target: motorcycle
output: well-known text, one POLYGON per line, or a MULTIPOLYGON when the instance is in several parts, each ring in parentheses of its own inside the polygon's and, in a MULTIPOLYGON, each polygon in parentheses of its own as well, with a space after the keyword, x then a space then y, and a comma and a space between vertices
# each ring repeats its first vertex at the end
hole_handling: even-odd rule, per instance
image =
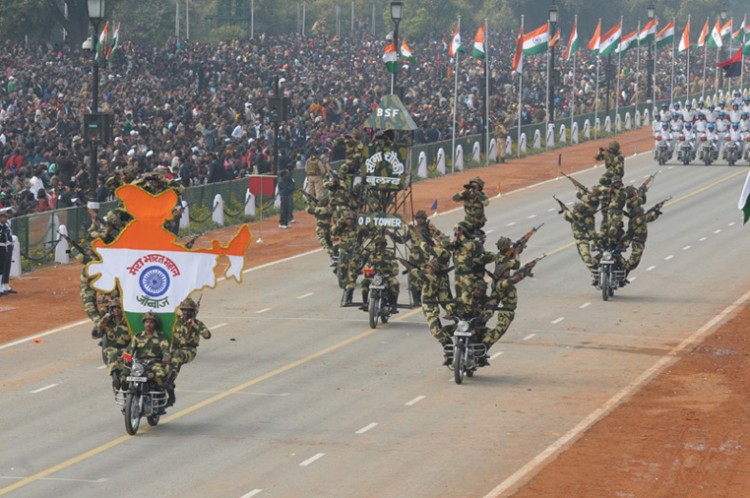
POLYGON ((452 344, 444 345, 444 351, 445 355, 452 356, 453 361, 449 368, 453 370, 455 383, 461 385, 465 376, 472 377, 480 365, 479 360, 485 356, 487 352, 487 347, 482 342, 477 329, 483 324, 480 316, 468 318, 454 316, 453 319, 455 323, 452 334, 453 340, 452 344))
POLYGON ((678 139, 679 141, 677 157, 678 161, 682 162, 683 165, 689 165, 690 163, 695 157, 693 146, 691 142, 686 139, 685 135, 680 134, 678 139))
POLYGON ((656 138, 657 144, 655 152, 655 158, 658 162, 659 165, 664 165, 671 158, 671 154, 668 142, 664 139, 662 135, 657 135, 656 138))
POLYGON ((167 391, 156 386, 153 380, 148 378, 149 368, 158 360, 142 360, 132 356, 130 375, 126 376, 127 386, 124 390, 115 391, 115 402, 122 407, 127 434, 135 435, 140 427, 140 419, 145 416, 150 426, 156 426, 165 411, 168 401, 168 395, 167 391))
POLYGON ((700 138, 701 144, 699 150, 699 158, 706 166, 710 166, 712 162, 718 159, 718 151, 715 144, 713 140, 708 140, 707 136, 704 133, 700 138))
POLYGON ((367 308, 369 319, 369 324, 371 328, 376 328, 379 320, 385 325, 393 313, 393 309, 396 303, 391 303, 392 299, 388 284, 388 279, 371 268, 366 267, 363 270, 364 277, 372 279, 369 286, 367 308))
POLYGON ((728 134, 725 138, 726 142, 723 148, 723 152, 722 156, 727 162, 729 166, 734 166, 738 159, 740 159, 740 152, 739 148, 737 144, 728 134))
POLYGON ((626 284, 625 270, 622 266, 622 262, 619 249, 600 248, 599 266, 592 270, 592 278, 596 287, 602 291, 602 300, 607 301, 614 295, 614 291, 626 284))

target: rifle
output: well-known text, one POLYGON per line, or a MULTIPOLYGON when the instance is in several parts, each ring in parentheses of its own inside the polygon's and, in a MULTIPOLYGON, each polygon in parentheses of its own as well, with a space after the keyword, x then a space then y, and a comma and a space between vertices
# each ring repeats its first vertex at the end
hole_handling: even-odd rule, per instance
POLYGON ((60 232, 57 233, 67 241, 69 245, 77 250, 82 254, 83 260, 84 265, 89 263, 93 259, 86 250, 72 238, 60 232))
POLYGON ((303 190, 301 190, 303 196, 307 199, 308 199, 311 204, 316 205, 318 204, 318 199, 311 194, 303 190))
POLYGON ((184 243, 184 247, 188 249, 192 249, 193 246, 196 241, 202 234, 203 233, 199 233, 194 236, 185 244, 184 243))
POLYGON ((540 256, 525 264, 514 274, 514 278, 517 275, 523 274, 526 276, 533 277, 532 270, 538 262, 547 257, 546 252, 540 256))
POLYGON ((645 214, 647 215, 652 213, 657 215, 657 216, 661 214, 661 209, 665 203, 672 199, 672 198, 671 194, 670 196, 663 200, 659 202, 647 210, 645 214))
POLYGON ((569 211, 569 209, 563 202, 558 199, 557 199, 555 195, 553 195, 553 199, 557 201, 560 206, 560 211, 559 209, 558 214, 562 214, 565 211, 569 211))
POLYGON ((656 176, 659 172, 661 170, 657 170, 656 172, 651 175, 643 182, 639 188, 639 190, 643 191, 643 192, 647 191, 648 188, 650 183, 652 183, 656 176))
POLYGON ((196 303, 196 318, 200 308, 201 303, 203 295, 202 293, 196 303))
POLYGON ((524 249, 532 235, 540 228, 545 224, 543 223, 538 226, 531 229, 519 239, 514 243, 512 244, 506 253, 507 256, 510 257, 515 249, 518 248, 524 249))
POLYGON ((589 189, 583 184, 577 180, 563 172, 561 173, 572 182, 576 188, 582 191, 587 194, 591 193, 589 189))

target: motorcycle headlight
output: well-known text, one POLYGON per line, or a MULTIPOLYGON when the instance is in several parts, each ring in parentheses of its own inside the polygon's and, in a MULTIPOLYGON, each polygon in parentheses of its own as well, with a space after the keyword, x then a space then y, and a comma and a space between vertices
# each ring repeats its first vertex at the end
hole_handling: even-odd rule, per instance
POLYGON ((383 278, 382 276, 378 274, 373 279, 373 285, 379 286, 383 284, 383 278))
POLYGON ((612 253, 609 251, 604 251, 602 255, 602 259, 605 260, 609 261, 613 259, 612 253))
POLYGON ((459 332, 466 332, 469 330, 470 326, 468 322, 463 320, 458 322, 456 326, 456 330, 459 332))
POLYGON ((132 376, 139 377, 144 375, 145 369, 143 364, 139 362, 134 362, 131 370, 132 376))

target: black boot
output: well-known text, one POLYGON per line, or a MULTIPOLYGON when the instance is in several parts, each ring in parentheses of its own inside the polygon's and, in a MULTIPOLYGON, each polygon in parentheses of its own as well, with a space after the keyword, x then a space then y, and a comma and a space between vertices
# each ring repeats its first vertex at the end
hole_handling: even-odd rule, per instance
POLYGON ((345 289, 344 291, 343 302, 343 306, 348 306, 352 304, 353 297, 353 293, 354 289, 345 289))
POLYGON ((442 365, 444 366, 448 366, 452 365, 453 361, 453 346, 452 342, 445 342, 441 344, 443 345, 444 359, 442 365))
POLYGON ((167 388, 168 400, 166 406, 169 407, 173 406, 176 400, 175 392, 174 390, 176 386, 172 384, 167 388))
POLYGON ((120 389, 121 385, 121 384, 118 372, 116 370, 114 371, 113 371, 111 375, 112 377, 112 386, 114 391, 118 391, 120 389))
POLYGON ((368 309, 369 301, 368 303, 369 297, 369 291, 363 289, 362 294, 362 298, 363 302, 360 308, 361 309, 365 311, 369 310, 368 309))
POLYGON ((412 296, 413 304, 416 308, 416 306, 421 306, 421 292, 417 289, 412 289, 411 292, 412 292, 412 296))

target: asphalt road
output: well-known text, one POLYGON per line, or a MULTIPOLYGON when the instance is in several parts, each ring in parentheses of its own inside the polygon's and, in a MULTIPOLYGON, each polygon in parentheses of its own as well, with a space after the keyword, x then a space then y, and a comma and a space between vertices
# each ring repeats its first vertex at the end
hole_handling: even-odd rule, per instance
MULTIPOLYGON (((571 203, 575 190, 565 177, 493 199, 487 211, 488 249, 500 234, 516 239, 530 228, 544 222, 522 257, 525 261, 546 252, 533 277, 519 284, 519 310, 509 333, 492 349, 492 365, 458 386, 442 363, 441 347, 430 335, 420 310, 402 310, 389 324, 370 330, 365 312, 338 306, 341 295, 323 252, 317 251, 246 272, 242 285, 226 281, 203 295, 201 318, 213 331, 213 339, 202 342, 196 361, 184 367, 177 384, 177 402, 155 429, 144 424, 136 437, 127 436, 88 323, 42 337, 41 342, 26 341, 0 347, 0 495, 31 497, 67 496, 96 497, 105 495, 181 497, 427 497, 492 496, 510 492, 542 463, 649 378, 685 345, 711 330, 707 323, 746 293, 750 270, 746 263, 747 241, 736 206, 747 167, 662 166, 649 193, 648 207, 672 194, 661 218, 649 226, 649 241, 640 267, 631 276, 632 283, 603 303, 573 245, 569 224, 563 221, 551 196, 571 203)), ((627 160, 625 181, 638 185, 657 168, 648 154, 627 160)), ((431 219, 448 234, 463 214, 456 210, 431 219)), ((575 176, 587 185, 597 182, 601 167, 575 176)))

